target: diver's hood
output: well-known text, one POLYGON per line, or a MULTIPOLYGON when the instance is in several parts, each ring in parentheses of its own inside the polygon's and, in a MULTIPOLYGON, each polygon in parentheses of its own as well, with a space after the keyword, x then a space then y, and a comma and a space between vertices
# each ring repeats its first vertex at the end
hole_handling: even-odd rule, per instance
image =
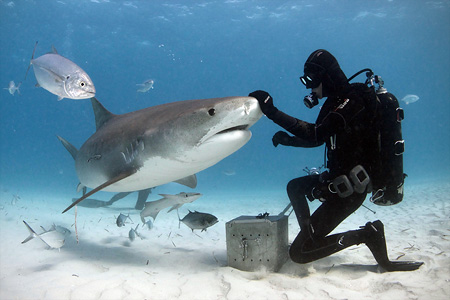
POLYGON ((326 50, 318 49, 311 54, 308 58, 304 65, 304 75, 312 78, 316 81, 320 81, 322 83, 323 95, 327 97, 333 95, 337 94, 348 86, 348 81, 346 76, 339 66, 338 62, 334 56, 326 50))

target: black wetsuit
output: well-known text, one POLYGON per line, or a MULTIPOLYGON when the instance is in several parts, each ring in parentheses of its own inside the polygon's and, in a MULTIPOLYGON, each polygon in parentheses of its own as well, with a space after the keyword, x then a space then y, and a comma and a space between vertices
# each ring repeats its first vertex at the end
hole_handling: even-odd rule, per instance
MULTIPOLYGON (((327 168, 329 169, 328 180, 331 180, 341 175, 348 175, 350 170, 357 165, 362 165, 370 176, 373 156, 376 139, 373 128, 377 101, 374 92, 362 84, 353 84, 346 87, 338 96, 328 97, 321 109, 315 124, 304 122, 279 111, 269 116, 276 123, 291 133, 295 137, 286 137, 277 142, 286 146, 307 147, 316 147, 325 143, 327 150, 327 168)), ((328 236, 340 223, 361 206, 368 192, 359 193, 355 192, 346 198, 341 198, 336 194, 327 191, 320 197, 326 199, 311 216, 307 201, 307 197, 311 200, 315 197, 311 195, 313 188, 327 189, 328 181, 322 183, 323 178, 319 179, 319 175, 314 175, 293 179, 288 183, 287 192, 302 230, 291 245, 290 254, 292 260, 299 263, 307 263, 329 255, 352 245, 361 243, 366 241, 367 235, 362 229, 328 236)))

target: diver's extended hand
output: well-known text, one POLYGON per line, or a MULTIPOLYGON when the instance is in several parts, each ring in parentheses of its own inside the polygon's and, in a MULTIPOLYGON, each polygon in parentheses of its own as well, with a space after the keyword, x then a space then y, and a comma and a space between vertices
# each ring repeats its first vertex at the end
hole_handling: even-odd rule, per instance
POLYGON ((279 110, 274 106, 272 97, 266 91, 258 90, 249 94, 250 97, 253 97, 257 99, 259 103, 262 112, 268 117, 270 118, 279 110))

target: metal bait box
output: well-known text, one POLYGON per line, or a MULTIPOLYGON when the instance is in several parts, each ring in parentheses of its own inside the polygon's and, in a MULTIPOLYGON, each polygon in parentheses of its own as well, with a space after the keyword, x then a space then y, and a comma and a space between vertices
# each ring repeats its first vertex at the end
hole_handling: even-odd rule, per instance
POLYGON ((226 235, 227 255, 228 265, 234 268, 245 271, 255 271, 263 267, 270 271, 277 272, 288 259, 288 216, 284 215, 260 217, 250 216, 240 216, 226 223, 226 235))

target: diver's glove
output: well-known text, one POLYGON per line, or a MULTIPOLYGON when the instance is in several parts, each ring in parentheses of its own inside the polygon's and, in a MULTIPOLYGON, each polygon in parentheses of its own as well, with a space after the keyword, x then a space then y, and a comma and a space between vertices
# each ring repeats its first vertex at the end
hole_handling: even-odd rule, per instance
POLYGON ((272 140, 274 147, 276 147, 280 144, 282 145, 289 146, 290 145, 290 141, 292 137, 290 135, 283 131, 277 131, 279 132, 275 133, 272 139, 272 140))
POLYGON ((272 97, 266 91, 258 90, 249 94, 250 97, 253 97, 257 99, 259 103, 261 109, 264 114, 270 119, 275 115, 278 110, 275 106, 274 106, 272 97))

